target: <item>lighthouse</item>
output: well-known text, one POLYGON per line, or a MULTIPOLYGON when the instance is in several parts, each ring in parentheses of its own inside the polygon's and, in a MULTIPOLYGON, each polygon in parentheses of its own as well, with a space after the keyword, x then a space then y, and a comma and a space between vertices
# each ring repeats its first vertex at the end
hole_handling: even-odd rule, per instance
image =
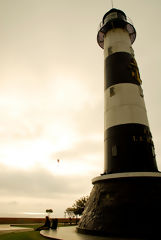
POLYGON ((118 9, 113 8, 105 14, 99 26, 97 37, 97 43, 104 51, 104 169, 102 174, 91 181, 94 185, 84 212, 78 227, 78 232, 88 233, 97 235, 130 236, 153 236, 158 234, 160 228, 156 215, 161 214, 161 174, 158 170, 156 160, 154 145, 149 125, 142 86, 142 82, 132 46, 136 38, 136 31, 133 25, 124 12, 118 9))
POLYGON ((140 77, 139 70, 134 55, 132 44, 135 40, 136 36, 136 32, 134 26, 128 22, 127 18, 124 12, 116 9, 112 9, 104 15, 97 37, 97 41, 100 47, 104 49, 104 68, 105 72, 104 77, 104 104, 105 108, 104 115, 104 173, 129 172, 141 172, 157 171, 157 166, 156 164, 154 146, 148 122, 143 92, 141 85, 142 81, 140 77))

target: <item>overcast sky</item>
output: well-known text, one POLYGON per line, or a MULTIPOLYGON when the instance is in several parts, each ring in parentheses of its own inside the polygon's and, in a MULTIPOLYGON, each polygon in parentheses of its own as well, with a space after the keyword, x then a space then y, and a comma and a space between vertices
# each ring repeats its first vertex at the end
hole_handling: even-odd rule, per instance
MULTIPOLYGON (((103 132, 104 86, 103 51, 98 45, 96 39, 98 26, 103 16, 111 7, 111 0, 4 0, 0 0, 0 216, 42 216, 47 208, 53 208, 55 217, 63 217, 65 209, 73 204, 75 200, 85 195, 89 195, 92 188, 91 179, 103 173, 103 132), (30 213, 37 213, 37 215, 30 215, 30 213)), ((139 66, 149 122, 155 146, 158 166, 161 171, 161 53, 161 0, 136 0, 132 1, 126 0, 114 0, 114 6, 124 11, 132 20, 137 32, 136 40, 133 45, 137 62, 139 66)))

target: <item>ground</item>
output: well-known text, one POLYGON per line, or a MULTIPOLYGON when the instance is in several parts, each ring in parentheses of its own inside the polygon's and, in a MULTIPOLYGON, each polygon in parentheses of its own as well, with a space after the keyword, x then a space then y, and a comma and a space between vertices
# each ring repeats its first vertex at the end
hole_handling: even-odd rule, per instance
POLYGON ((12 240, 10 239, 15 240, 44 240, 45 238, 40 235, 39 230, 38 232, 34 231, 29 231, 31 232, 26 232, 14 233, 10 233, 2 235, 0 237, 1 240, 12 240))
MULTIPOLYGON (((15 240, 44 240, 44 237, 41 236, 39 232, 40 231, 30 231, 28 232, 20 232, 6 233, 0 236, 0 240, 12 240, 10 239, 15 240)), ((41 225, 25 225, 25 227, 34 228, 36 228, 40 226, 41 225)), ((22 225, 15 225, 17 226, 21 226, 22 228, 22 225)))
MULTIPOLYGON (((42 240, 46 239, 42 236, 41 236, 39 231, 31 231, 27 232, 18 232, 10 233, 6 233, 2 235, 0 235, 0 240, 42 240)), ((41 223, 40 225, 34 224, 36 225, 23 224, 23 227, 27 227, 36 229, 38 227, 43 225, 41 223)), ((64 226, 69 226, 69 225, 59 224, 59 227, 63 226, 66 227, 64 226)), ((20 225, 15 224, 17 225, 11 225, 13 226, 22 227, 21 223, 20 225)))

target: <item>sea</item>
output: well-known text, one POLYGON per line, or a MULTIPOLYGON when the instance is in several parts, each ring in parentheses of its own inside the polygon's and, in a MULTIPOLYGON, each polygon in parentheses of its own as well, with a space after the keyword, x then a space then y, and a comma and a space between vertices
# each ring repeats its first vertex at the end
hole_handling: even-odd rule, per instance
POLYGON ((5 218, 3 217, 8 218, 43 218, 48 214, 45 212, 14 212, 4 213, 0 212, 0 218, 5 218))

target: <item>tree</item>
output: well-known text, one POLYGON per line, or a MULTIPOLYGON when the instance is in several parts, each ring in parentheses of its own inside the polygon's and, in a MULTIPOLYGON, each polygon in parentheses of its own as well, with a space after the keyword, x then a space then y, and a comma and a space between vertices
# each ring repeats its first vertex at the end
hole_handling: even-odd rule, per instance
POLYGON ((78 215, 81 216, 85 208, 87 202, 89 198, 90 197, 86 196, 84 197, 83 197, 75 201, 74 205, 72 206, 74 210, 75 211, 73 211, 76 216, 78 215))
POLYGON ((77 217, 78 215, 81 216, 85 208, 87 202, 89 198, 90 197, 86 196, 81 198, 77 200, 76 200, 72 207, 69 207, 65 210, 69 217, 73 217, 75 216, 77 217))
POLYGON ((72 207, 68 207, 66 210, 66 214, 67 213, 69 218, 70 218, 74 217, 75 213, 74 215, 74 209, 72 207))

